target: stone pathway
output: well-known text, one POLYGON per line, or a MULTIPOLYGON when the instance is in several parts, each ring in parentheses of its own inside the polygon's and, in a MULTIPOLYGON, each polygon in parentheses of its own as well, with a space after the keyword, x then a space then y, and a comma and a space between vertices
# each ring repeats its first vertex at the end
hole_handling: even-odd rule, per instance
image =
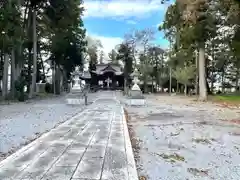
POLYGON ((138 179, 126 122, 122 106, 115 100, 115 97, 108 99, 105 94, 88 107, 81 113, 52 130, 18 151, 0 163, 0 179, 5 180, 88 180, 136 180, 138 179))

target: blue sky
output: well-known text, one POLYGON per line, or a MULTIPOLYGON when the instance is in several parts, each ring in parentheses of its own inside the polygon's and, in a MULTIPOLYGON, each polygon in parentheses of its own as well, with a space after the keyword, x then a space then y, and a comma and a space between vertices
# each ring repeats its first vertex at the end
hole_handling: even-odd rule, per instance
POLYGON ((164 38, 163 33, 157 31, 158 25, 163 21, 164 17, 168 4, 161 4, 161 0, 85 0, 84 6, 86 10, 85 11, 83 21, 89 35, 100 40, 104 47, 104 51, 108 52, 118 44, 119 44, 123 41, 124 35, 132 30, 136 29, 141 30, 139 29, 151 28, 156 31, 154 43, 159 45, 164 48, 168 47, 168 42, 164 38))

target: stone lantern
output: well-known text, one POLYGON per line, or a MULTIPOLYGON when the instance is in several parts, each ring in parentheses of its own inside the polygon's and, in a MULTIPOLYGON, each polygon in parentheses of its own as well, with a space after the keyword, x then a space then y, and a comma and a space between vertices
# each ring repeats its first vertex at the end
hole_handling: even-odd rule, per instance
POLYGON ((129 95, 129 99, 128 103, 129 105, 138 106, 145 105, 145 99, 140 88, 138 84, 139 82, 139 78, 138 80, 139 73, 137 69, 135 69, 133 73, 131 75, 133 79, 133 83, 134 83, 130 91, 129 95))

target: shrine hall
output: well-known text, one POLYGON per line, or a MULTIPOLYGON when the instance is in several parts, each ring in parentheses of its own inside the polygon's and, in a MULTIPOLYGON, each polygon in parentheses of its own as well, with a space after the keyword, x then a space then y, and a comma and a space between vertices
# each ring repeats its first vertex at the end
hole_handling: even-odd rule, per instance
POLYGON ((109 63, 107 64, 97 64, 95 70, 90 71, 86 71, 81 74, 80 77, 81 80, 85 80, 86 85, 87 84, 90 84, 90 87, 99 89, 114 90, 123 90, 124 86, 124 75, 122 67, 118 64, 109 63))

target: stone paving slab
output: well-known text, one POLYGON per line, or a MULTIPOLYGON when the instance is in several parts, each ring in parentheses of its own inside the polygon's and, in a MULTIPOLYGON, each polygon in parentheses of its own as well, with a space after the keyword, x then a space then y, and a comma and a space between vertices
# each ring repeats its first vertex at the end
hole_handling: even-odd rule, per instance
POLYGON ((0 179, 4 180, 89 180, 136 180, 138 179, 126 122, 123 109, 119 102, 114 98, 110 99, 106 96, 99 99, 89 106, 84 111, 52 130, 18 151, 1 162, 0 163, 0 179))

